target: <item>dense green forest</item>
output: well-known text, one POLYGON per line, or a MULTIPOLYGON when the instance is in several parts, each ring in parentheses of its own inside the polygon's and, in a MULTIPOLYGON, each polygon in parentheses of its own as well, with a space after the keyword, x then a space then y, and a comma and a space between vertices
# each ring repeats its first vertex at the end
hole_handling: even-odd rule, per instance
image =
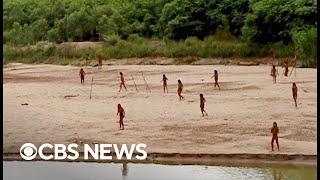
POLYGON ((297 55, 302 61, 302 66, 308 67, 315 66, 317 59, 317 31, 316 27, 317 21, 317 5, 315 0, 178 0, 40 0, 5 0, 3 8, 3 21, 5 61, 26 57, 26 53, 17 47, 35 45, 42 41, 53 42, 45 49, 37 50, 39 59, 57 54, 56 44, 63 42, 82 41, 98 41, 103 42, 104 46, 102 50, 91 50, 82 54, 92 53, 93 56, 101 55, 108 58, 159 56, 176 57, 188 56, 209 57, 228 57, 236 55, 242 57, 257 57, 272 53, 282 57, 297 55))

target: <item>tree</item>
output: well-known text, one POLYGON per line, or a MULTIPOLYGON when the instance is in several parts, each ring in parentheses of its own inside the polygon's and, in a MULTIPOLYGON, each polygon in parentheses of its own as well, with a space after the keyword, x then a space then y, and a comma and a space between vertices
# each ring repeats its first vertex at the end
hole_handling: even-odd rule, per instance
POLYGON ((252 3, 250 7, 251 11, 246 17, 244 26, 242 29, 242 33, 244 37, 247 41, 262 43, 282 41, 287 45, 292 39, 290 33, 292 29, 302 27, 305 25, 316 25, 316 18, 317 14, 316 9, 316 3, 312 1, 308 0, 290 0, 286 1, 280 0, 259 0, 252 3))
POLYGON ((161 33, 164 36, 175 39, 184 39, 190 36, 196 36, 202 39, 206 36, 215 32, 218 27, 222 25, 221 16, 218 10, 218 1, 214 0, 202 0, 198 1, 186 0, 173 0, 165 5, 162 11, 161 16, 159 20, 159 25, 161 33))

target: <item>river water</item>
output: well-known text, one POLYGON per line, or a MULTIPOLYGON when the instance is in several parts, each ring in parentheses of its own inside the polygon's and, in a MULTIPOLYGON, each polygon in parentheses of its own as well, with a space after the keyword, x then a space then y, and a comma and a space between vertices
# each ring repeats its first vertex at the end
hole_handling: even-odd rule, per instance
POLYGON ((217 166, 189 165, 173 165, 151 164, 121 163, 98 163, 76 162, 59 162, 37 161, 28 162, 20 161, 4 161, 3 171, 5 180, 66 180, 70 179, 75 180, 145 180, 158 180, 168 179, 173 180, 178 179, 193 180, 197 179, 206 180, 258 180, 315 180, 317 176, 316 167, 291 166, 263 167, 239 167, 217 166))

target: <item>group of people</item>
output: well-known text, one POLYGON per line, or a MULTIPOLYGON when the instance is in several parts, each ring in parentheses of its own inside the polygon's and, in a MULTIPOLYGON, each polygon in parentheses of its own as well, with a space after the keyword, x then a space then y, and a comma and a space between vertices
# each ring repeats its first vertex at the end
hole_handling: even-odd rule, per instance
MULTIPOLYGON (((274 149, 274 141, 276 141, 277 147, 279 151, 279 147, 278 136, 279 130, 276 122, 274 122, 272 128, 271 127, 272 138, 271 142, 272 152, 274 149)), ((125 116, 125 111, 121 104, 118 104, 117 117, 119 114, 119 118, 120 130, 124 130, 124 125, 123 120, 125 116)), ((200 109, 203 117, 204 116, 208 116, 208 114, 205 110, 205 103, 206 101, 203 94, 201 92, 200 97, 200 109)), ((185 96, 182 96, 183 87, 184 87, 182 82, 179 78, 178 83, 178 87, 177 92, 179 99, 179 100, 183 100, 185 96)), ((168 93, 168 82, 167 84, 168 79, 164 73, 160 82, 164 83, 163 84, 163 91, 164 93, 168 93)), ((292 93, 296 108, 297 106, 297 87, 295 82, 293 82, 292 85, 292 93)), ((123 87, 127 92, 127 90, 125 82, 124 75, 121 71, 120 74, 120 86, 119 91, 120 93, 123 87)), ((210 78, 214 78, 214 88, 218 87, 220 91, 220 86, 218 80, 218 71, 214 69, 214 75, 210 78)), ((271 74, 270 74, 273 78, 273 83, 276 83, 276 79, 277 75, 279 75, 275 65, 272 65, 271 72, 271 74)), ((285 62, 283 68, 284 66, 284 76, 288 77, 289 67, 288 62, 285 62)), ((84 84, 84 80, 85 72, 82 67, 79 73, 81 81, 81 84, 84 84)), ((102 58, 99 58, 98 68, 101 68, 102 64, 102 58)))
MULTIPOLYGON (((273 126, 271 129, 272 136, 271 145, 272 151, 274 151, 274 141, 276 141, 277 147, 279 151, 279 147, 278 136, 279 131, 276 121, 275 123, 274 121, 273 126)), ((292 93, 295 105, 296 108, 297 106, 297 95, 298 91, 297 86, 295 82, 293 82, 292 85, 292 93)), ((273 78, 273 83, 276 83, 276 79, 277 75, 279 75, 278 71, 275 66, 276 65, 272 65, 271 72, 270 74, 273 78)), ((284 76, 287 77, 288 77, 289 69, 289 65, 287 61, 285 61, 283 66, 284 70, 284 76)))
MULTIPOLYGON (((295 104, 295 107, 297 107, 297 94, 298 90, 295 82, 293 82, 292 85, 292 93, 295 104)), ((276 78, 278 74, 279 76, 278 70, 277 70, 275 65, 272 65, 271 72, 270 74, 273 78, 273 83, 276 84, 276 78)), ((289 72, 289 66, 287 61, 285 62, 284 63, 284 76, 287 77, 289 72)))
MULTIPOLYGON (((278 70, 277 70, 275 65, 272 65, 271 72, 270 74, 273 78, 273 83, 276 83, 276 78, 278 74, 279 76, 278 70)), ((285 61, 283 66, 284 70, 284 76, 287 77, 289 72, 289 66, 287 61, 285 61)))

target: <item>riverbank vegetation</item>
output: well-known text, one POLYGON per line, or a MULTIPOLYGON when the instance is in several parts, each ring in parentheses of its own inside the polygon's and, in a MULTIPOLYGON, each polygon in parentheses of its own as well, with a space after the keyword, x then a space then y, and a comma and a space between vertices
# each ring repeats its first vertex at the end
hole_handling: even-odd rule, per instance
POLYGON ((317 62, 317 5, 315 0, 225 0, 221 1, 203 0, 196 1, 188 0, 138 0, 134 1, 106 0, 45 0, 41 1, 29 0, 5 0, 3 9, 4 53, 3 62, 49 63, 68 64, 74 59, 91 57, 95 58, 99 55, 105 58, 156 57, 185 57, 189 56, 198 57, 220 57, 224 58, 235 57, 288 57, 297 56, 302 67, 314 67, 317 62), (66 42, 83 42, 85 41, 96 42, 97 46, 85 48, 77 48, 66 42))

